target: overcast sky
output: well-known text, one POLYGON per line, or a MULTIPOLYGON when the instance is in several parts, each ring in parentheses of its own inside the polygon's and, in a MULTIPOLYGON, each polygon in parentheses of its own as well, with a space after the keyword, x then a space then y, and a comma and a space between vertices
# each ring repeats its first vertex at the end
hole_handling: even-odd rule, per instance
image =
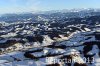
POLYGON ((100 0, 0 0, 0 11, 1 15, 3 13, 9 13, 24 12, 36 11, 40 11, 55 10, 70 9, 77 8, 99 8, 100 6, 100 0))

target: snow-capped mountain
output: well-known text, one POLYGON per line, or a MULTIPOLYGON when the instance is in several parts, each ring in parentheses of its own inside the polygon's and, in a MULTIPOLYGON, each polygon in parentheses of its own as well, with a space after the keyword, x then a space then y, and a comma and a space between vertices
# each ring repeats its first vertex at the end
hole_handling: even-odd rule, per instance
POLYGON ((0 59, 0 66, 100 66, 100 43, 100 13, 98 8, 98 10, 90 9, 86 9, 80 10, 82 9, 76 10, 78 9, 73 9, 73 11, 65 12, 65 10, 53 13, 48 14, 42 13, 44 14, 31 14, 33 13, 27 14, 12 14, 5 15, 0 17, 0 59))

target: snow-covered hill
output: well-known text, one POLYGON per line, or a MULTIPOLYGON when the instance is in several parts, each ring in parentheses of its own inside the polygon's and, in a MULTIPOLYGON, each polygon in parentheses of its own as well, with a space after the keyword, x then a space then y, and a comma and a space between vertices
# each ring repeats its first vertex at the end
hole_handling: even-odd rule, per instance
POLYGON ((16 14, 12 15, 6 15, 1 18, 1 19, 5 19, 1 22, 0 23, 0 66, 100 66, 100 25, 100 21, 99 10, 95 11, 96 10, 89 10, 85 9, 87 10, 75 10, 69 13, 68 11, 67 14, 65 12, 57 13, 59 12, 48 14, 44 14, 38 15, 40 14, 35 14, 33 19, 33 14, 23 14, 25 15, 20 14, 16 16, 16 14), (88 12, 87 17, 85 14, 88 12), (9 23, 7 23, 11 21, 13 22, 9 23), (91 12, 93 12, 92 16, 91 13, 91 12), (15 19, 16 17, 17 19, 17 20, 15 19), (4 18, 6 17, 7 19, 4 18), (78 12, 78 16, 77 14, 78 12), (98 12, 98 16, 97 14, 98 12), (74 13, 74 17, 73 15, 74 13), (20 20, 19 18, 20 16, 20 20))

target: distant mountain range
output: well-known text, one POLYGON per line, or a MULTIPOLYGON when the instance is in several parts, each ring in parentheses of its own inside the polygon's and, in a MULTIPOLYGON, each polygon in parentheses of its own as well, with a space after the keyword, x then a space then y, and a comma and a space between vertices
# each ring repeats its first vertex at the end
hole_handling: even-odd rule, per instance
POLYGON ((13 22, 24 22, 28 21, 33 22, 44 21, 48 21, 59 20, 73 18, 81 18, 93 16, 100 16, 100 9, 74 9, 68 10, 64 9, 66 10, 58 10, 46 11, 42 12, 44 11, 35 13, 29 12, 31 13, 26 13, 12 14, 5 14, 1 16, 0 17, 0 21, 3 22, 10 22, 8 23, 13 22))

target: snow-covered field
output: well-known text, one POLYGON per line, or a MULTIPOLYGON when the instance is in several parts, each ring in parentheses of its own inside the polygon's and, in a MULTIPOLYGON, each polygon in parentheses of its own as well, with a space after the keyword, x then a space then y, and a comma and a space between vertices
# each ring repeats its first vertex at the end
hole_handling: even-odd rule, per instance
MULTIPOLYGON (((49 42, 46 40, 50 40, 52 39, 48 38, 43 42, 44 44, 41 49, 43 50, 41 51, 34 52, 30 53, 34 56, 42 58, 35 59, 27 58, 24 56, 25 52, 32 50, 31 51, 37 50, 39 49, 39 45, 36 50, 36 47, 34 48, 29 50, 28 47, 26 50, 20 51, 19 50, 8 53, 2 54, 0 56, 0 66, 45 66, 49 64, 53 64, 51 63, 55 62, 54 59, 59 59, 59 58, 64 56, 67 55, 72 55, 72 58, 78 61, 74 61, 76 62, 81 63, 85 63, 90 66, 99 66, 100 64, 99 51, 99 47, 97 45, 93 45, 92 50, 90 50, 87 54, 91 55, 94 54, 96 54, 92 57, 94 58, 93 60, 93 64, 90 64, 86 62, 83 58, 84 58, 84 53, 83 53, 85 45, 83 45, 83 43, 93 41, 97 41, 95 37, 94 38, 94 34, 93 36, 92 34, 90 39, 86 40, 84 39, 88 39, 87 38, 91 36, 84 36, 84 35, 88 35, 93 33, 94 32, 89 33, 91 32, 87 33, 89 32, 76 32, 78 33, 74 33, 73 36, 72 34, 70 38, 66 40, 59 41, 54 45, 50 44, 46 44, 49 42), (54 56, 42 57, 40 56, 44 55, 45 56, 49 53, 52 54, 59 54, 54 56), (67 47, 65 49, 61 48, 56 48, 56 46, 60 46, 63 45, 67 47), (51 45, 53 46, 49 48, 49 45, 51 45), (52 47, 55 46, 55 48, 52 47), (49 60, 49 61, 46 60, 50 59, 49 60), (74 56, 75 55, 77 56, 74 56)), ((59 63, 60 65, 64 65, 64 63, 59 63)), ((45 37, 47 37, 46 35, 45 37)))

